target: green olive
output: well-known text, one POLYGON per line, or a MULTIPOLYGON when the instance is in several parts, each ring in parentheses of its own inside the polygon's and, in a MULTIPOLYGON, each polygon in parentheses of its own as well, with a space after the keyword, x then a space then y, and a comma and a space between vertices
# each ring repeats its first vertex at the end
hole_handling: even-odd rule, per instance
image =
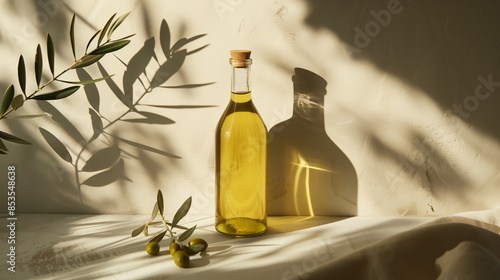
POLYGON ((207 250, 208 244, 204 239, 200 238, 194 238, 189 241, 189 246, 196 245, 200 244, 204 246, 200 251, 201 252, 203 252, 207 250))
POLYGON ((170 253, 173 257, 174 256, 176 252, 181 251, 182 247, 179 243, 174 242, 170 244, 170 253))
POLYGON ((158 243, 156 242, 151 242, 147 244, 146 248, 146 252, 150 255, 157 255, 159 253, 160 247, 158 243))
POLYGON ((185 268, 189 266, 190 260, 189 256, 183 251, 178 251, 173 255, 173 259, 176 265, 182 268, 185 268))

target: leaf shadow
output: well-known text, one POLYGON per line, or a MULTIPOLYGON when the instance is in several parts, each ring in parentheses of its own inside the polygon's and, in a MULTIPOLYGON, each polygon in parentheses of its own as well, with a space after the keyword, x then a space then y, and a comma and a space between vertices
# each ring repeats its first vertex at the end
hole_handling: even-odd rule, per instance
POLYGON ((157 124, 161 124, 165 125, 169 124, 173 124, 176 122, 171 119, 155 113, 144 111, 139 111, 138 113, 144 117, 142 118, 125 119, 121 120, 124 121, 134 123, 157 124))
POLYGON ((72 157, 65 145, 54 135, 47 130, 43 128, 39 128, 39 130, 45 140, 54 151, 57 154, 64 160, 71 164, 72 164, 72 157))
POLYGON ((154 36, 145 41, 143 47, 133 56, 129 62, 126 67, 127 67, 123 75, 123 90, 125 97, 126 101, 133 103, 133 87, 134 83, 138 80, 141 74, 146 72, 146 68, 150 62, 154 55, 154 51, 155 43, 154 36))
POLYGON ((50 114, 52 119, 53 120, 60 125, 61 128, 74 140, 79 143, 85 143, 87 142, 83 136, 77 128, 55 107, 48 102, 38 101, 38 107, 45 112, 50 114))
POLYGON ((172 158, 176 158, 180 159, 181 157, 152 147, 150 146, 126 139, 116 135, 108 133, 105 134, 111 136, 124 143, 139 149, 151 152, 168 157, 172 158))
POLYGON ((115 164, 119 159, 121 154, 121 150, 116 146, 111 146, 100 150, 93 154, 91 158, 87 160, 86 164, 82 169, 82 171, 89 172, 98 171, 103 170, 109 168, 115 164))
POLYGON ((160 44, 163 52, 166 58, 170 57, 170 52, 171 36, 170 29, 167 22, 163 18, 160 28, 160 44))
POLYGON ((173 75, 179 71, 185 60, 187 54, 187 50, 183 49, 172 54, 166 62, 162 64, 158 70, 153 77, 151 81, 150 87, 153 89, 163 84, 170 79, 173 75))
MULTIPOLYGON (((95 111, 99 112, 100 104, 100 98, 99 93, 97 87, 94 83, 89 83, 91 84, 87 84, 83 85, 83 88, 86 95, 88 101, 91 106, 95 111)), ((77 68, 76 71, 78 77, 80 81, 85 81, 92 80, 92 77, 82 68, 77 68)))
MULTIPOLYGON (((105 80, 105 81, 107 85, 113 93, 117 99, 121 101, 125 106, 129 108, 133 108, 133 106, 131 102, 127 100, 124 93, 113 80, 112 78, 109 78, 105 80)), ((100 72, 103 77, 109 76, 108 72, 106 70, 100 62, 97 62, 97 65, 100 72)))
POLYGON ((154 107, 158 108, 173 109, 193 109, 208 108, 219 107, 215 105, 162 105, 146 104, 142 104, 140 105, 154 107))
POLYGON ((124 180, 132 182, 132 180, 125 176, 125 168, 123 159, 120 159, 116 164, 109 169, 92 176, 80 184, 95 187, 102 187, 110 184, 116 181, 120 180, 124 180))

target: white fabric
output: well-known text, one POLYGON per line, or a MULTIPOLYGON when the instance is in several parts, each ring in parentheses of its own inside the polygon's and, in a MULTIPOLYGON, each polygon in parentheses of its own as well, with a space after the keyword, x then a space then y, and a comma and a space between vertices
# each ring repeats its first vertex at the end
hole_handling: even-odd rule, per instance
POLYGON ((485 280, 496 280, 500 279, 500 259, 496 256, 488 249, 474 242, 468 241, 464 241, 450 251, 448 251, 436 261, 438 271, 440 272, 438 280, 456 279, 469 280, 474 280, 478 279, 485 280))
MULTIPOLYGON (((253 238, 232 238, 216 233, 213 226, 214 217, 186 217, 185 226, 199 225, 193 237, 201 237, 209 242, 208 253, 192 257, 191 268, 183 269, 176 267, 166 249, 170 241, 164 240, 161 244, 162 248, 159 256, 151 257, 144 250, 149 237, 139 236, 131 239, 130 232, 150 217, 144 216, 110 215, 53 215, 27 214, 19 216, 16 225, 16 273, 8 272, 6 262, 0 263, 0 279, 222 279, 417 279, 421 280, 430 279, 496 279, 500 254, 500 208, 491 210, 465 213, 444 217, 362 217, 346 218, 324 217, 269 217, 269 232, 262 236, 253 238)), ((8 241, 4 238, 0 241, 2 252, 7 252, 8 241)), ((160 226, 149 230, 150 234, 160 231, 160 226)))

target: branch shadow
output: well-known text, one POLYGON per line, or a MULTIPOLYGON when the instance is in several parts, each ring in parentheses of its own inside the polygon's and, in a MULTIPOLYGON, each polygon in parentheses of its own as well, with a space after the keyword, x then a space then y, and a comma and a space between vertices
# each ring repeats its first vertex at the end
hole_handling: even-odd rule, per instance
MULTIPOLYGON (((408 90, 400 95, 396 90, 391 93, 394 97, 406 96, 408 101, 383 100, 385 108, 403 109, 390 117, 391 126, 386 126, 375 116, 366 116, 352 104, 353 108, 345 110, 357 117, 361 133, 366 135, 367 146, 380 157, 375 164, 365 166, 375 176, 367 180, 375 185, 379 179, 383 186, 366 188, 366 198, 373 198, 373 194, 389 193, 388 188, 397 193, 399 187, 418 191, 418 195, 399 194, 408 195, 405 202, 410 214, 429 215, 450 213, 454 211, 491 208, 495 202, 489 202, 489 197, 496 197, 498 193, 493 187, 497 183, 494 169, 498 167, 498 157, 500 138, 500 129, 498 125, 500 101, 498 97, 500 76, 500 33, 496 27, 500 24, 497 12, 500 8, 500 1, 409 1, 378 0, 374 1, 348 0, 333 1, 314 0, 307 2, 308 10, 304 23, 317 30, 331 31, 340 42, 339 47, 348 61, 375 72, 383 74, 384 84, 373 85, 379 101, 385 98, 384 93, 393 91, 385 86, 385 79, 399 82, 408 90), (401 172, 393 181, 387 180, 387 174, 377 173, 387 171, 380 167, 385 161, 401 172), (429 104, 426 108, 410 107, 416 104, 429 104), (402 150, 409 146, 413 149, 407 154, 403 154, 402 150), (387 133, 377 131, 377 127, 388 129, 387 133), (398 127, 392 126, 392 120, 402 125, 398 127), (441 204, 441 209, 431 206, 435 203, 441 204), (400 137, 391 139, 391 133, 400 137), (484 173, 491 166, 493 171, 484 173), (454 141, 460 141, 460 145, 454 145, 454 141)), ((384 198, 380 196, 372 201, 380 202, 384 198)), ((389 205, 393 205, 390 197, 386 197, 389 205)))
POLYGON ((334 32, 339 38, 354 59, 369 62, 384 72, 389 73, 420 89, 434 99, 443 109, 452 111, 466 122, 500 141, 500 130, 496 122, 500 117, 500 99, 493 96, 499 91, 500 69, 500 33, 496 27, 500 22, 497 12, 500 8, 500 1, 484 1, 480 2, 466 1, 403 1, 379 0, 375 1, 349 0, 332 1, 320 0, 307 1, 310 11, 304 23, 315 28, 325 28, 334 32))
MULTIPOLYGON (((128 63, 115 56, 125 67, 122 79, 122 89, 117 85, 111 77, 105 80, 114 95, 124 106, 124 112, 118 117, 112 120, 106 119, 108 123, 104 126, 102 121, 96 122, 97 117, 104 119, 103 113, 96 114, 91 112, 94 130, 94 135, 88 144, 102 136, 122 150, 122 154, 130 155, 126 159, 140 160, 143 164, 145 169, 151 178, 159 178, 158 174, 164 171, 159 167, 163 164, 157 156, 162 156, 172 160, 181 159, 181 157, 165 150, 163 147, 156 147, 145 143, 143 138, 139 140, 128 138, 121 133, 120 123, 131 123, 139 136, 147 134, 147 126, 154 125, 168 125, 175 124, 174 120, 147 109, 199 109, 213 107, 209 105, 179 105, 143 104, 141 99, 154 93, 155 88, 168 87, 164 85, 171 77, 179 72, 189 54, 200 49, 189 52, 183 47, 188 43, 192 42, 206 35, 202 34, 194 36, 188 39, 182 38, 170 48, 170 29, 166 21, 162 19, 159 36, 161 47, 166 61, 161 63, 155 51, 155 37, 148 38, 143 45, 131 58, 128 63), (157 68, 152 77, 148 77, 148 71, 157 63, 157 68), (137 87, 142 86, 142 92, 138 92, 137 87)), ((119 180, 131 180, 126 177, 124 165, 125 159, 121 158, 110 169, 94 175, 79 185, 96 186, 104 186, 119 180), (118 176, 104 176, 113 174, 118 176)), ((207 86, 214 83, 199 83, 171 86, 171 90, 180 89, 189 89, 207 86)), ((90 103, 96 110, 96 98, 91 89, 86 92, 90 103)), ((104 76, 108 76, 108 72, 102 64, 97 63, 100 73, 104 76)), ((88 78, 83 71, 80 76, 88 78)), ((96 153, 102 152, 105 148, 96 153)), ((87 145, 82 149, 86 149, 87 145)))
MULTIPOLYGON (((195 43, 207 34, 199 34, 189 38, 183 38, 171 43, 170 29, 166 20, 162 20, 159 36, 163 57, 155 53, 155 37, 148 38, 127 64, 114 55, 125 67, 120 86, 113 77, 107 78, 104 83, 110 90, 101 92, 99 87, 93 83, 82 86, 88 102, 88 122, 92 127, 91 131, 78 125, 71 116, 63 114, 53 103, 40 101, 34 102, 44 112, 51 116, 50 121, 41 123, 39 131, 42 140, 48 145, 49 155, 51 149, 53 154, 49 161, 57 174, 57 178, 44 177, 51 185, 50 190, 58 193, 52 197, 71 198, 69 203, 75 203, 87 213, 98 211, 87 206, 81 188, 105 187, 115 183, 122 195, 127 195, 125 191, 126 183, 133 181, 127 166, 130 162, 139 161, 151 179, 159 183, 160 174, 165 175, 165 157, 172 166, 182 157, 172 152, 172 142, 163 136, 160 144, 150 144, 147 137, 129 137, 135 135, 142 136, 152 132, 152 127, 173 125, 177 121, 164 115, 163 110, 197 110, 214 107, 213 105, 179 104, 174 105, 143 103, 143 96, 179 90, 190 92, 202 87, 209 86, 214 82, 189 83, 169 85, 168 81, 175 75, 179 73, 189 55, 202 51, 209 44, 191 49, 188 44, 195 43), (109 112, 110 107, 104 107, 101 101, 106 92, 112 93, 111 97, 117 99, 119 108, 115 107, 111 108, 118 111, 118 118, 116 111, 109 112), (72 181, 76 188, 57 188, 57 180, 65 185, 72 181), (152 70, 156 71, 151 78, 147 76, 152 70), (127 133, 132 126, 134 134, 127 133), (113 116, 110 120, 106 116, 113 116)), ((87 70, 77 69, 76 74, 81 82, 93 79, 87 70)), ((97 68, 104 77, 109 77, 108 71, 101 63, 97 62, 97 68)), ((184 76, 182 81, 188 81, 184 76)), ((5 122, 9 127, 11 122, 5 122)))

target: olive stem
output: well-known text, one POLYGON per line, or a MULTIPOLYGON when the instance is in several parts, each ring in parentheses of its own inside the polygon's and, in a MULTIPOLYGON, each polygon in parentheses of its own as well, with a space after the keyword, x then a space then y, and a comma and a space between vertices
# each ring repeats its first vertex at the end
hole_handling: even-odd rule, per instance
POLYGON ((175 240, 175 238, 172 231, 171 230, 168 226, 163 215, 164 214, 160 214, 162 218, 162 221, 165 226, 171 237, 172 238, 175 240))

